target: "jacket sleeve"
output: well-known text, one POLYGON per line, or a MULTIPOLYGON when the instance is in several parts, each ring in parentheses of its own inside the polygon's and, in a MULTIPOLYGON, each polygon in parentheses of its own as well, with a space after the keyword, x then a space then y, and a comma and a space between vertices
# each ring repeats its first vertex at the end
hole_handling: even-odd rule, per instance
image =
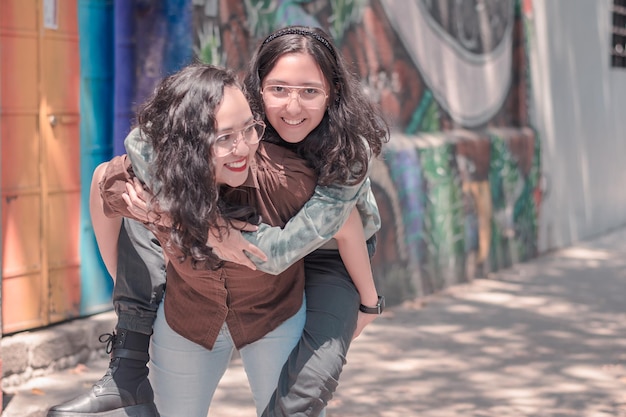
MULTIPOLYGON (((315 188, 314 194, 297 214, 282 228, 261 224, 257 232, 247 232, 242 234, 248 241, 261 249, 268 256, 268 261, 264 262, 254 256, 250 257, 259 270, 276 275, 283 271, 297 261, 326 243, 334 236, 345 222, 353 208, 361 201, 367 201, 371 192, 370 179, 366 180, 353 186, 319 186, 315 188)), ((377 208, 371 194, 375 212, 368 214, 373 218, 378 219, 378 228, 380 224, 377 208)), ((369 228, 371 237, 374 226, 369 228)))
POLYGON ((134 128, 127 136, 124 141, 126 151, 136 177, 150 189, 156 192, 159 188, 159 184, 153 178, 149 168, 153 160, 153 149, 152 145, 141 137, 141 132, 139 128, 134 128))
POLYGON ((102 179, 99 184, 100 192, 103 202, 104 214, 108 217, 116 217, 120 216, 134 219, 121 195, 126 191, 126 183, 134 177, 133 169, 126 155, 115 157, 108 162, 102 179))

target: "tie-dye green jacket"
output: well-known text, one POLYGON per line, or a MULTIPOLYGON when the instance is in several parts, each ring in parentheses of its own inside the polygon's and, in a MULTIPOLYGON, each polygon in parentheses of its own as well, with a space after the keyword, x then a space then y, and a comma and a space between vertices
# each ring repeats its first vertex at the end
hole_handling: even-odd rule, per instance
MULTIPOLYGON (((377 205, 371 189, 370 179, 353 186, 317 186, 313 196, 293 218, 282 228, 261 224, 257 232, 243 232, 244 237, 267 255, 268 261, 264 262, 254 256, 250 257, 259 270, 273 274, 282 272, 299 259, 319 248, 336 249, 336 242, 332 238, 347 219, 352 209, 356 206, 361 216, 366 239, 370 238, 379 230, 381 222, 377 205)), ((125 146, 136 176, 152 189, 159 186, 152 182, 149 166, 153 156, 152 146, 142 138, 138 129, 133 129, 125 139, 125 146)))

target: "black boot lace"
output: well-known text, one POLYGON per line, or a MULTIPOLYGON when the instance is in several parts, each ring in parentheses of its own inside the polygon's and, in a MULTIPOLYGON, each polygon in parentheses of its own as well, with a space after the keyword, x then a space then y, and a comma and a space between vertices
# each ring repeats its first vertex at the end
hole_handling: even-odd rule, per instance
POLYGON ((106 343, 106 353, 110 355, 113 350, 114 346, 117 339, 117 336, 115 332, 111 332, 113 333, 109 333, 101 334, 99 337, 99 341, 102 343, 106 343))

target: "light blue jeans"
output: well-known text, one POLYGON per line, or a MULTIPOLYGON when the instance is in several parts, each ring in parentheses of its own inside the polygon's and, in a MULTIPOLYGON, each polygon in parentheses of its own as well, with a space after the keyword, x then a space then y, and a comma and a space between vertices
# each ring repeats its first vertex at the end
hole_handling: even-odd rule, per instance
MULTIPOLYGON (((155 393, 155 401, 161 417, 206 417, 212 398, 220 380, 228 367, 233 352, 235 348, 226 323, 222 328, 213 349, 209 350, 183 337, 171 329, 165 319, 163 303, 158 308, 150 349, 149 378, 155 393)), ((240 349, 240 353, 253 396, 257 411, 257 415, 261 415, 276 388, 281 371, 292 350, 300 339, 306 318, 306 302, 297 313, 263 338, 240 349)))

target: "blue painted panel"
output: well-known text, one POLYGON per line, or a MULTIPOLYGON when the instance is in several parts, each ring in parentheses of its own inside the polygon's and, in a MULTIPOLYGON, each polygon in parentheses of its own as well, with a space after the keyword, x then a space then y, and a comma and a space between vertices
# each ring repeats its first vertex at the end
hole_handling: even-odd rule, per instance
POLYGON ((133 16, 135 0, 128 0, 115 2, 114 13, 115 17, 114 24, 114 54, 115 58, 114 79, 114 120, 113 155, 120 155, 126 152, 123 143, 134 119, 134 109, 133 104, 135 85, 135 73, 134 69, 135 57, 135 36, 133 16))
POLYGON ((112 281, 108 275, 99 255, 89 214, 89 191, 93 171, 100 162, 110 159, 112 151, 113 89, 113 0, 78 0, 78 16, 80 47, 81 78, 80 82, 81 188, 81 299, 80 315, 87 315, 111 309, 112 281))

